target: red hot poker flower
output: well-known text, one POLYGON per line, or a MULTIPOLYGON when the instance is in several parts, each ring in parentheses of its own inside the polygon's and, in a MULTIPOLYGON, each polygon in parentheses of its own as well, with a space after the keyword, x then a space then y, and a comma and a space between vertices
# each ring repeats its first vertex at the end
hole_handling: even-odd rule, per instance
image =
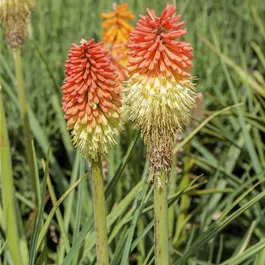
POLYGON ((125 100, 127 107, 127 112, 129 119, 136 122, 137 126, 143 134, 144 140, 147 145, 148 156, 152 166, 153 176, 163 168, 169 173, 172 161, 172 150, 176 134, 189 119, 191 110, 195 104, 195 88, 191 81, 190 69, 192 68, 192 48, 189 43, 175 39, 182 37, 187 33, 186 29, 181 28, 186 22, 180 22, 181 15, 173 16, 176 10, 173 4, 168 3, 162 13, 160 17, 156 16, 155 12, 147 8, 147 15, 140 15, 135 30, 131 32, 130 36, 128 68, 129 78, 125 100))
POLYGON ((107 152, 108 147, 115 143, 115 136, 118 126, 120 114, 118 109, 121 107, 120 88, 119 82, 117 82, 117 77, 116 70, 110 62, 107 51, 103 47, 103 42, 95 43, 93 39, 89 41, 81 40, 80 45, 72 44, 72 48, 69 51, 65 74, 67 74, 62 87, 63 93, 62 105, 65 112, 65 117, 68 129, 72 130, 73 140, 74 143, 86 157, 97 160, 98 156, 107 152))

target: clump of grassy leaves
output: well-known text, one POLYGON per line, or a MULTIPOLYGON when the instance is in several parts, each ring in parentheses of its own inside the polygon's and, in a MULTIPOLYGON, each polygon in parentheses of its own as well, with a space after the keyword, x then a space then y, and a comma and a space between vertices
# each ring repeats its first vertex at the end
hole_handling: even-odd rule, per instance
MULTIPOLYGON (((265 44, 265 7, 262 0, 250 1, 199 1, 177 1, 178 12, 183 15, 188 31, 186 38, 194 47, 193 74, 198 77, 197 90, 204 95, 203 115, 199 117, 194 116, 189 128, 180 134, 175 149, 175 164, 171 174, 169 198, 170 212, 169 223, 171 264, 220 264, 225 265, 248 264, 263 265, 265 260, 265 193, 264 189, 265 169, 265 54, 263 48, 265 44)), ((111 1, 103 0, 97 1, 39 0, 32 16, 32 37, 26 41, 22 56, 29 108, 29 114, 36 152, 36 164, 41 180, 39 187, 41 202, 38 209, 34 209, 23 145, 12 54, 7 48, 5 41, 1 41, 0 68, 1 83, 12 155, 13 173, 15 177, 15 191, 17 222, 23 263, 32 265, 49 264, 95 264, 96 258, 90 183, 90 170, 81 156, 74 150, 63 118, 60 87, 64 77, 64 62, 71 42, 77 42, 82 38, 101 40, 100 13, 111 9, 111 1)), ((148 162, 145 158, 144 147, 137 132, 131 128, 126 134, 120 136, 119 143, 106 159, 106 191, 110 255, 111 264, 138 264, 143 265, 154 264, 152 198, 152 186, 145 183, 148 176, 148 162)), ((4 222, 3 199, 0 205, 0 264, 13 265, 6 235, 9 224, 4 222)), ((135 14, 144 13, 146 7, 161 11, 167 1, 153 1, 129 0, 129 5, 135 14)), ((1 29, 1 40, 4 35, 1 29)))

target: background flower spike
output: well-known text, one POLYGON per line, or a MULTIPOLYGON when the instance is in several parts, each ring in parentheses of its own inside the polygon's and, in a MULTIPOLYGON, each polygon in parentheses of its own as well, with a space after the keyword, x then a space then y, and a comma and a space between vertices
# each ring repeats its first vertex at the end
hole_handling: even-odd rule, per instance
POLYGON ((26 37, 26 33, 27 25, 30 20, 31 13, 35 6, 35 0, 0 0, 0 19, 3 26, 5 30, 5 37, 8 42, 10 49, 22 48, 24 44, 24 41, 26 37))
POLYGON ((125 72, 125 67, 127 63, 127 57, 129 38, 130 32, 135 28, 128 22, 134 18, 134 14, 128 9, 128 4, 123 2, 120 6, 115 3, 114 2, 112 11, 108 13, 102 13, 101 16, 104 21, 102 23, 102 27, 104 30, 103 34, 103 38, 105 45, 110 51, 112 59, 122 66, 123 66, 124 70, 118 67, 121 74, 124 75, 123 72, 125 72))

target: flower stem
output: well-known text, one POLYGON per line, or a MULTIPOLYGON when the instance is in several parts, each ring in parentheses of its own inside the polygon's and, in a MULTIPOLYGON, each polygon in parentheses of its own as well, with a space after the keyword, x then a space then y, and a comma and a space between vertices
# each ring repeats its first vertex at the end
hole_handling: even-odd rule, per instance
POLYGON ((27 104, 25 92, 23 75, 21 57, 21 50, 18 48, 16 48, 13 53, 15 64, 16 72, 17 84, 20 107, 20 110, 21 116, 23 123, 23 130, 26 152, 27 158, 29 166, 32 183, 34 194, 34 198, 36 207, 38 207, 39 199, 38 187, 37 183, 38 183, 37 175, 35 171, 34 155, 32 143, 31 142, 32 138, 29 121, 28 113, 27 108, 27 104))
POLYGON ((98 161, 92 161, 92 187, 93 193, 94 215, 94 222, 96 234, 96 238, 97 260, 97 265, 109 265, 108 249, 107 232, 106 214, 105 205, 104 189, 103 180, 101 160, 100 158, 98 161))
POLYGON ((17 217, 15 208, 14 193, 14 187, 12 170, 11 159, 8 136, 6 121, 4 111, 3 101, 1 89, 1 84, 0 87, 0 158, 0 180, 2 188, 2 200, 4 211, 6 231, 6 238, 8 242, 8 246, 13 263, 17 265, 22 265, 23 263, 19 244, 20 240, 18 232, 17 217))
POLYGON ((160 179, 161 183, 161 187, 158 187, 159 183, 157 182, 159 181, 158 177, 155 177, 154 200, 155 227, 155 251, 156 265, 169 265, 169 251, 168 228, 168 213, 167 190, 167 184, 166 182, 167 178, 164 170, 162 170, 160 179))

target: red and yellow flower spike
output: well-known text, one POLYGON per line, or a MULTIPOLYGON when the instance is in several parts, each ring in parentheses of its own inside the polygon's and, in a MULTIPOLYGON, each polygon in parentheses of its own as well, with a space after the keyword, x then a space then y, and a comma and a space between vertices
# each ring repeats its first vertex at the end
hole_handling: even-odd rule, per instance
POLYGON ((66 76, 63 87, 62 85, 63 95, 62 103, 68 129, 72 131, 74 145, 87 157, 96 161, 99 157, 107 152, 109 147, 116 143, 115 139, 119 125, 121 101, 120 94, 120 85, 117 79, 116 69, 109 60, 108 51, 103 48, 103 42, 95 43, 93 39, 89 41, 81 40, 80 45, 72 44, 72 48, 69 50, 68 59, 66 62, 66 76))
POLYGON ((176 10, 173 4, 168 3, 162 13, 160 17, 156 16, 155 12, 147 8, 147 15, 140 15, 135 30, 131 32, 130 36, 128 69, 129 77, 127 93, 125 100, 127 107, 127 113, 130 119, 136 122, 137 126, 141 131, 148 149, 148 156, 151 162, 153 171, 159 173, 162 167, 169 173, 172 159, 172 147, 176 134, 189 119, 191 110, 195 104, 195 88, 191 81, 191 77, 190 70, 193 66, 191 60, 193 57, 191 45, 185 41, 175 40, 187 34, 187 30, 181 28, 185 23, 184 21, 180 22, 181 15, 173 16, 176 10))
POLYGON ((102 28, 105 30, 103 34, 103 37, 104 43, 114 45, 112 44, 128 43, 129 39, 129 35, 130 33, 134 28, 127 22, 130 20, 134 19, 134 16, 132 12, 128 9, 128 3, 124 3, 120 5, 113 4, 113 11, 112 11, 108 13, 103 13, 102 12, 101 17, 106 20, 102 23, 102 28))

